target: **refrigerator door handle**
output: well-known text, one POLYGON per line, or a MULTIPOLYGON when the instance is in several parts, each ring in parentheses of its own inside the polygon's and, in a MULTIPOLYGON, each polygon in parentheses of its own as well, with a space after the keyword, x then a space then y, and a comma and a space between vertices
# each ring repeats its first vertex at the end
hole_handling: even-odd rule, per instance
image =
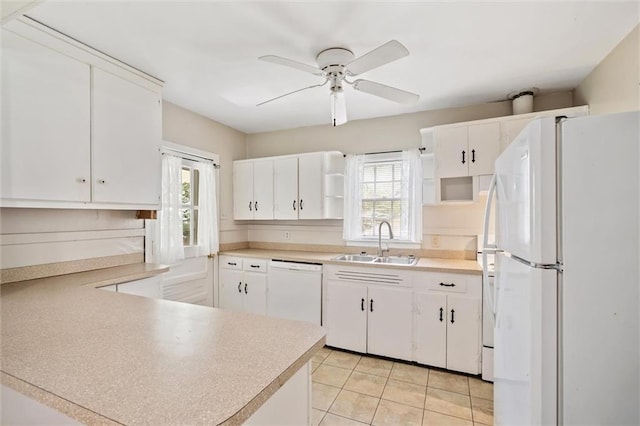
POLYGON ((483 288, 487 290, 487 294, 485 296, 495 322, 496 311, 495 307, 496 303, 495 299, 496 295, 495 289, 491 288, 489 284, 488 267, 488 260, 487 255, 490 253, 494 253, 498 252, 496 244, 488 244, 489 230, 489 225, 491 213, 491 206, 496 194, 497 176, 495 173, 490 182, 488 194, 485 209, 483 231, 482 254, 483 278, 484 285, 483 288))

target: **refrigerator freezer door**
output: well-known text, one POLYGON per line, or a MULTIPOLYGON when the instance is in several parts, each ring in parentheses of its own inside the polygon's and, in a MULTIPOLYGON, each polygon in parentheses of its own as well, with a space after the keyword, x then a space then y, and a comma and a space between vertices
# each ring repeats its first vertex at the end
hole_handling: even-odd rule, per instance
POLYGON ((497 248, 530 262, 538 264, 555 264, 557 260, 556 251, 556 146, 555 142, 556 128, 554 118, 541 118, 530 123, 499 157, 496 161, 496 214, 498 225, 496 230, 497 248))
POLYGON ((496 310, 494 361, 494 425, 520 425, 555 424, 557 408, 556 365, 557 344, 556 340, 557 272, 553 270, 532 268, 499 252, 496 256, 496 287, 497 291, 496 310))

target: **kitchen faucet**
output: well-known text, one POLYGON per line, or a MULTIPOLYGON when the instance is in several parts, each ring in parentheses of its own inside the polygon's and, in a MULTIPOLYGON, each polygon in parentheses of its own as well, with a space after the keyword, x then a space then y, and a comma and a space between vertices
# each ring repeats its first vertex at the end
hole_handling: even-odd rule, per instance
POLYGON ((384 220, 380 222, 378 232, 379 241, 377 242, 379 243, 378 248, 378 256, 380 257, 384 257, 388 256, 389 250, 388 244, 385 243, 386 247, 386 249, 382 249, 382 243, 381 236, 382 224, 386 224, 389 230, 389 239, 393 239, 394 237, 393 232, 391 226, 389 222, 385 220, 384 220), (387 253, 385 256, 385 252, 387 253))

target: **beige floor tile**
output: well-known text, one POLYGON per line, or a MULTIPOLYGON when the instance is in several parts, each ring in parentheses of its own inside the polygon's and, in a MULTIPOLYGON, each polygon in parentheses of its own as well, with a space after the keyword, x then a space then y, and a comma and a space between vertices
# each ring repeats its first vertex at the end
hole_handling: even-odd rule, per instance
POLYGON ((427 394, 425 404, 425 409, 465 419, 472 420, 470 397, 460 394, 439 389, 427 388, 427 394))
POLYGON ((420 426, 422 421, 423 410, 417 408, 387 400, 381 400, 374 417, 372 424, 376 426, 383 426, 387 425, 392 426, 396 426, 400 425, 404 426, 415 425, 420 426))
POLYGON ((312 385, 312 407, 319 410, 327 411, 333 402, 340 391, 340 388, 319 383, 313 382, 312 385))
POLYGON ((425 386, 389 379, 383 391, 382 398, 385 399, 423 409, 424 405, 426 390, 425 386))
POLYGON ((425 410, 423 418, 422 426, 473 426, 472 421, 459 418, 439 413, 433 411, 425 410))
POLYGON ((347 380, 351 374, 352 370, 333 366, 325 364, 321 364, 312 374, 312 381, 338 387, 341 388, 347 380))
POLYGON ((445 390, 462 394, 469 395, 469 390, 468 377, 443 371, 430 370, 428 384, 428 388, 435 388, 445 390))
POLYGON ((359 426, 366 425, 366 423, 363 423, 350 419, 329 413, 327 413, 324 418, 320 424, 320 426, 359 426))
POLYGON ((311 371, 313 372, 322 364, 318 362, 317 362, 312 359, 311 362, 311 371))
POLYGON ((311 420, 311 426, 318 426, 327 412, 320 410, 313 408, 312 407, 311 420))
POLYGON ((334 351, 333 350, 325 346, 325 347, 320 348, 315 354, 314 356, 320 356, 324 359, 330 354, 334 351))
POLYGON ((372 420, 380 400, 377 398, 343 389, 338 395, 328 412, 338 415, 369 424, 370 424, 372 420))
POLYGON ((471 397, 472 410, 474 422, 480 423, 488 425, 493 425, 493 401, 486 399, 479 398, 475 397, 471 397))
POLYGON ((354 370, 367 374, 371 374, 380 376, 384 377, 388 377, 391 371, 392 367, 394 363, 391 361, 368 357, 362 357, 356 366, 354 370))
POLYGON ((332 351, 323 362, 326 364, 344 368, 353 369, 358 363, 362 357, 359 355, 338 351, 332 351))
POLYGON ((493 400, 493 384, 476 378, 469 378, 470 395, 473 396, 485 399, 493 400))
POLYGON ((366 374, 354 371, 344 385, 344 389, 364 394, 378 398, 382 395, 383 390, 387 380, 386 378, 378 376, 366 374))
POLYGON ((395 362, 389 377, 392 379, 408 382, 421 385, 427 385, 428 379, 429 369, 425 367, 418 366, 395 362))

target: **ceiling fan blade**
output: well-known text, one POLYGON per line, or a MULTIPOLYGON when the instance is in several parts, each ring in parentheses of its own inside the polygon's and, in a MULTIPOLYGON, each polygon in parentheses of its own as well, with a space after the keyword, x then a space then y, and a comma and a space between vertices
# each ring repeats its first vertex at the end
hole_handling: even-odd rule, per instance
POLYGON ((271 55, 268 55, 257 58, 264 61, 282 65, 290 67, 309 73, 320 76, 323 76, 323 72, 316 67, 312 66, 299 62, 289 59, 277 56, 271 55))
POLYGON ((358 79, 352 83, 354 89, 387 99, 393 101, 404 104, 411 104, 416 103, 419 99, 419 95, 382 84, 366 80, 358 79))
POLYGON ((296 90, 276 97, 262 102, 257 104, 256 106, 260 106, 265 104, 279 99, 290 95, 298 92, 313 88, 318 87, 324 86, 328 81, 328 78, 324 83, 313 85, 296 90))
POLYGON ((358 75, 365 72, 401 58, 410 54, 407 48, 399 42, 395 40, 390 41, 363 55, 350 62, 346 67, 350 75, 358 75))

